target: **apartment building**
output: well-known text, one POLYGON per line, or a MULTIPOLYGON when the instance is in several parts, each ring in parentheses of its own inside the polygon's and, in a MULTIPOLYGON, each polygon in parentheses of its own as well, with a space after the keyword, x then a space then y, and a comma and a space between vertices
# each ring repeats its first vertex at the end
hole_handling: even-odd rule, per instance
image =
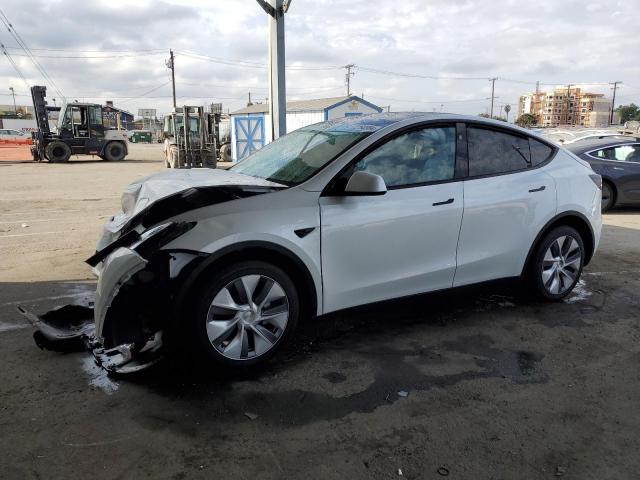
POLYGON ((546 127, 565 125, 589 127, 593 128, 607 126, 609 122, 610 103, 603 94, 583 92, 579 87, 565 86, 560 86, 549 92, 539 92, 522 95, 519 100, 519 115, 526 113, 532 114, 538 119, 537 124, 546 127))

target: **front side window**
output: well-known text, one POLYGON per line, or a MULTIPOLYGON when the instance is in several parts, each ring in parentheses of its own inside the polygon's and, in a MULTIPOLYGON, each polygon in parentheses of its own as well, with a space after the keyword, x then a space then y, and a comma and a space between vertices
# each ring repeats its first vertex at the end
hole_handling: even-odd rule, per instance
POLYGON ((469 164, 469 176, 476 176, 501 174, 528 168, 531 157, 528 139, 507 133, 473 126, 467 129, 469 164))
POLYGON ((405 133, 387 142, 358 161, 355 166, 355 171, 365 171, 379 175, 383 178, 388 188, 418 185, 433 182, 450 180, 454 178, 456 149, 456 135, 454 125, 445 127, 431 127, 405 133))
POLYGON ((620 146, 607 148, 591 153, 591 155, 597 158, 605 160, 624 161, 640 162, 640 145, 622 145, 620 146))

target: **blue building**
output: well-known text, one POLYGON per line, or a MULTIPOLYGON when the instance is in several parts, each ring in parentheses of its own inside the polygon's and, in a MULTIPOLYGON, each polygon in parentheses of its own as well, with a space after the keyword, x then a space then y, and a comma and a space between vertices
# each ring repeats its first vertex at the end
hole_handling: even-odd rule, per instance
MULTIPOLYGON (((349 96, 287 102, 287 111, 286 115, 287 131, 290 132, 302 127, 327 120, 349 116, 355 116, 381 112, 382 108, 367 101, 357 96, 349 96)), ((272 141, 271 136, 271 119, 268 103, 256 103, 231 113, 230 115, 232 158, 236 161, 240 160, 272 141)))

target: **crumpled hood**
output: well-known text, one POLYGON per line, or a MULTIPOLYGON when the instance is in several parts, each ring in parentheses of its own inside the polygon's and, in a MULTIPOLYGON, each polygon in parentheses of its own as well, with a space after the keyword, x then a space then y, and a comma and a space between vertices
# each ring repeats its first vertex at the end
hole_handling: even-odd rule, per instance
POLYGON ((176 208, 181 208, 185 211, 197 207, 243 197, 243 192, 248 191, 247 195, 271 191, 287 187, 281 184, 221 169, 173 169, 157 173, 143 178, 132 183, 125 188, 122 197, 122 211, 113 216, 106 224, 104 234, 98 243, 98 250, 115 239, 117 235, 131 219, 152 211, 154 217, 163 214, 159 211, 166 211, 167 219, 175 209, 177 203, 182 203, 176 208), (178 202, 171 201, 180 196, 178 202))
POLYGON ((132 191, 139 187, 136 204, 131 217, 157 200, 193 187, 220 186, 252 186, 285 187, 281 184, 259 178, 235 173, 231 171, 220 169, 206 169, 171 169, 148 176, 134 182, 127 187, 125 191, 132 191))

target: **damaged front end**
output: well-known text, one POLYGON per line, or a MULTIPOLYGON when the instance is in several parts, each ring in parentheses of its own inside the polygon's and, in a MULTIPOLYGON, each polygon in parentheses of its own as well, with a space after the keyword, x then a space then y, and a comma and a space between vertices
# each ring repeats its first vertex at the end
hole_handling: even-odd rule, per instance
POLYGON ((38 317, 19 306, 19 310, 36 328, 34 339, 40 348, 57 351, 75 351, 87 348, 94 356, 97 363, 109 372, 125 374, 142 370, 158 362, 164 350, 163 335, 170 326, 174 298, 179 290, 181 274, 194 268, 201 256, 198 252, 173 252, 160 249, 165 245, 194 227, 196 222, 169 222, 139 233, 135 230, 131 230, 87 260, 88 264, 94 267, 99 275, 93 309, 76 305, 68 305, 38 317))
POLYGON ((176 312, 189 282, 185 281, 208 255, 201 252, 181 249, 162 249, 167 245, 196 226, 196 222, 174 220, 185 213, 206 207, 282 190, 285 186, 265 180, 237 174, 222 170, 190 170, 168 171, 151 176, 127 187, 121 198, 122 210, 108 221, 98 242, 96 253, 86 261, 92 267, 98 278, 94 308, 69 306, 38 316, 18 308, 36 328, 34 338, 39 347, 59 351, 87 348, 92 352, 98 364, 113 373, 128 373, 141 370, 157 362, 167 349, 167 339, 179 337, 179 332, 167 331, 184 312, 176 312))

